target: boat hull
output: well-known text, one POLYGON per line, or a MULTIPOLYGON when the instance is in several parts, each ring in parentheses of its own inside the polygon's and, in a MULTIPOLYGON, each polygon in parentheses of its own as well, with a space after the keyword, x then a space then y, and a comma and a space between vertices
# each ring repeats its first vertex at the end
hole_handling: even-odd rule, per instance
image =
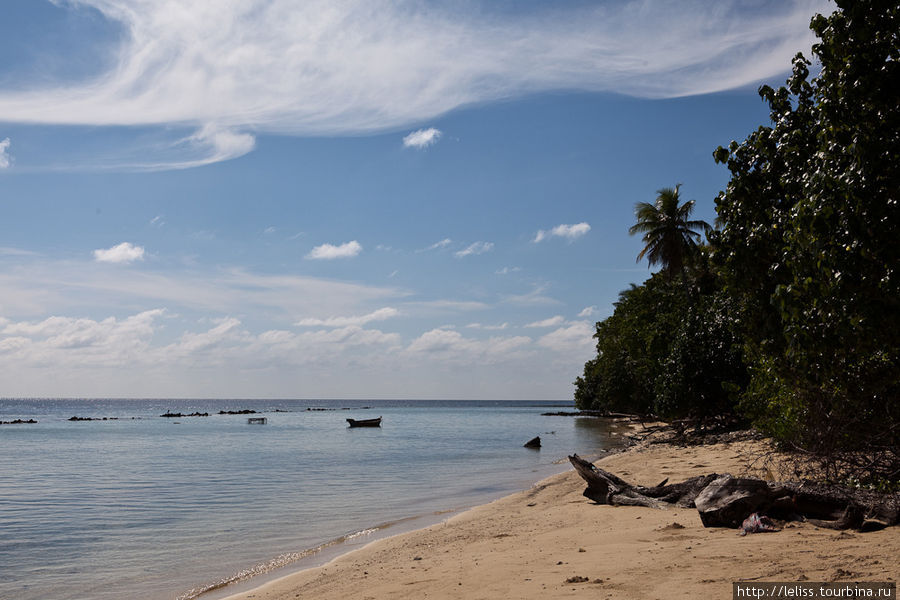
POLYGON ((373 419, 357 420, 349 418, 346 419, 350 427, 380 427, 382 418, 380 417, 373 419))

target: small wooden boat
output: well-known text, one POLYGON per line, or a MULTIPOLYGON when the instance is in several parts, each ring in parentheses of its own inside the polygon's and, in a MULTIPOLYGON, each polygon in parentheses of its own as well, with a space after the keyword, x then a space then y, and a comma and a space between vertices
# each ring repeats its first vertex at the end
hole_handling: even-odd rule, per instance
POLYGON ((377 418, 360 420, 349 418, 346 419, 350 427, 380 427, 382 419, 381 416, 377 418))

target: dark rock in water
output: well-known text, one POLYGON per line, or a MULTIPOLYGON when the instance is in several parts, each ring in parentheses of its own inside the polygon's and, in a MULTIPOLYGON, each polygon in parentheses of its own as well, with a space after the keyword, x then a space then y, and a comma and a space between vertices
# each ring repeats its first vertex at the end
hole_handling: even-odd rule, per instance
POLYGON ((242 410, 236 410, 234 411, 230 410, 228 411, 220 410, 218 414, 223 415, 239 415, 252 414, 256 414, 257 411, 249 409, 244 409, 242 410))
POLYGON ((5 425, 28 424, 36 424, 37 422, 36 420, 32 419, 25 420, 21 419, 16 419, 11 421, 0 421, 0 425, 5 425))
POLYGON ((210 413, 202 413, 198 412, 187 414, 168 412, 159 416, 169 418, 194 417, 208 417, 210 413))
POLYGON ((625 413, 621 413, 605 411, 591 410, 580 410, 578 411, 558 411, 541 413, 541 416, 560 416, 583 417, 623 418, 636 418, 636 415, 625 413))
POLYGON ((527 448, 541 448, 541 441, 540 436, 536 436, 523 445, 527 448))

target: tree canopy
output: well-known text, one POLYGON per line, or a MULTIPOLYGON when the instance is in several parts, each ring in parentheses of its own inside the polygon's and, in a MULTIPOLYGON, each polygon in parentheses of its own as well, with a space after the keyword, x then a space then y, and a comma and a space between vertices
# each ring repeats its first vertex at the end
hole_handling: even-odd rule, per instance
POLYGON ((900 6, 896 0, 838 0, 839 10, 827 18, 818 14, 810 25, 821 41, 812 47, 820 73, 811 77, 811 62, 799 53, 785 87, 762 86, 759 93, 768 104, 773 125, 757 129, 744 142, 715 150, 714 159, 727 165, 732 179, 716 201, 723 228, 712 239, 728 292, 744 306, 746 355, 754 379, 742 398, 745 408, 773 433, 813 453, 834 456, 851 449, 867 449, 886 477, 900 477, 900 271, 900 245, 897 240, 900 221, 900 6))
POLYGON ((689 220, 695 204, 694 199, 680 204, 680 183, 673 188, 664 188, 657 191, 658 196, 653 204, 640 202, 635 205, 636 224, 628 230, 631 235, 642 233, 645 245, 637 257, 638 263, 646 256, 651 266, 660 265, 662 272, 670 276, 675 273, 681 273, 686 265, 692 262, 697 255, 701 234, 707 232, 711 227, 703 220, 689 220))
MULTIPOLYGON (((746 369, 742 361, 737 315, 732 300, 719 291, 715 274, 698 264, 685 272, 685 277, 677 282, 659 272, 643 284, 622 292, 613 315, 596 325, 597 357, 586 364, 583 376, 576 380, 575 401, 580 408, 659 415, 665 418, 688 417, 702 419, 733 413, 733 390, 747 383, 746 369)), ((701 255, 698 263, 706 261, 701 255)))
POLYGON ((716 199, 719 229, 709 233, 711 264, 690 265, 676 247, 688 252, 700 226, 688 220, 693 203, 678 204, 679 187, 662 189, 655 205, 639 203, 633 233, 643 233, 646 245, 640 256, 663 266, 662 275, 681 269, 690 285, 675 286, 657 275, 623 294, 612 317, 597 324, 598 354, 576 383, 579 405, 622 410, 652 410, 662 416, 737 410, 784 444, 819 459, 828 477, 861 476, 874 483, 900 481, 900 241, 900 42, 900 0, 836 0, 838 10, 829 16, 816 15, 810 25, 820 41, 813 46, 813 61, 797 53, 785 87, 762 86, 758 92, 770 109, 771 125, 760 127, 745 139, 714 150, 713 158, 728 167, 732 178, 716 199))

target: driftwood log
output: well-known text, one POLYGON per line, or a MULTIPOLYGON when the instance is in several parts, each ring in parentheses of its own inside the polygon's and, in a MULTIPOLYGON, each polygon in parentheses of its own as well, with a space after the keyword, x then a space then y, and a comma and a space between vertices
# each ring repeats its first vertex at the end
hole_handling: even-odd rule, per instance
POLYGON ((653 487, 635 486, 573 454, 568 458, 578 473, 589 485, 583 493, 584 496, 601 504, 640 506, 655 508, 665 508, 669 504, 690 508, 694 507, 694 500, 699 493, 716 478, 717 474, 695 477, 680 483, 668 485, 666 480, 653 487))
POLYGON ((833 486, 793 483, 773 483, 751 478, 735 478, 728 474, 712 474, 694 477, 680 483, 668 484, 668 479, 653 487, 634 485, 573 454, 569 459, 576 471, 589 484, 582 495, 600 504, 642 506, 660 509, 675 506, 698 509, 703 524, 707 527, 738 527, 751 513, 759 513, 782 520, 803 520, 824 528, 872 530, 898 524, 900 520, 900 499, 897 494, 885 495, 848 490, 833 486))

